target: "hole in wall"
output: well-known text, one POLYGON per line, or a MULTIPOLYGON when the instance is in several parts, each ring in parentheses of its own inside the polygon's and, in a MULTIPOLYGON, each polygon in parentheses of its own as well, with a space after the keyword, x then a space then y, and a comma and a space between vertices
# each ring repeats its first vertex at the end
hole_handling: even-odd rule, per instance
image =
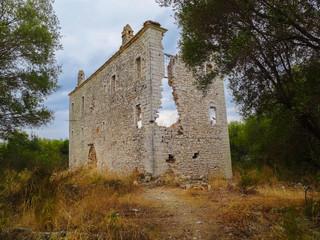
POLYGON ((206 74, 210 74, 212 72, 213 68, 211 64, 207 64, 206 67, 206 74))
POLYGON ((116 77, 114 74, 111 79, 111 94, 114 94, 116 90, 116 77))
POLYGON ((168 67, 170 63, 171 59, 171 58, 166 55, 165 55, 164 59, 165 69, 165 77, 162 79, 162 83, 161 87, 162 87, 161 107, 158 111, 160 116, 156 119, 156 123, 160 126, 169 127, 178 122, 179 118, 177 107, 177 106, 174 100, 173 93, 173 88, 169 84, 170 79, 168 77, 168 67))
POLYGON ((92 145, 90 144, 91 145, 89 151, 88 158, 88 162, 90 167, 95 167, 97 163, 97 158, 95 148, 93 144, 92 145))
POLYGON ((195 153, 194 154, 192 158, 194 159, 198 158, 199 155, 199 151, 195 153))
POLYGON ((139 127, 139 130, 142 126, 142 116, 141 105, 139 104, 140 105, 136 105, 136 125, 138 129, 139 127))
POLYGON ((167 78, 163 78, 165 79, 162 79, 162 88, 161 109, 158 110, 160 116, 156 119, 156 123, 160 126, 169 127, 178 122, 179 117, 176 104, 175 104, 172 93, 173 91, 171 86, 169 86, 167 78))
POLYGON ((101 131, 105 131, 106 129, 106 122, 104 120, 102 123, 102 127, 101 131))
POLYGON ((136 64, 137 78, 140 79, 141 77, 141 59, 139 56, 136 60, 136 64))
POLYGON ((169 154, 168 156, 168 160, 167 158, 166 161, 168 163, 174 163, 175 161, 175 159, 173 155, 171 154, 169 154))
POLYGON ((210 122, 212 125, 216 125, 216 108, 214 107, 210 107, 210 122))
POLYGON ((81 101, 81 109, 83 113, 84 110, 84 96, 82 96, 81 101))

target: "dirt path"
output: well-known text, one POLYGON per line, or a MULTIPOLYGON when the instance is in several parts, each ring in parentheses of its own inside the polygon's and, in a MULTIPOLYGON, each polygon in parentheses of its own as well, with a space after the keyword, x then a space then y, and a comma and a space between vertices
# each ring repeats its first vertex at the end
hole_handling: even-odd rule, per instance
POLYGON ((154 224, 156 228, 161 230, 159 239, 194 240, 231 240, 284 239, 284 234, 282 224, 282 211, 287 206, 293 206, 297 209, 303 205, 304 199, 304 193, 302 188, 287 187, 284 191, 281 185, 268 186, 268 185, 257 188, 256 191, 250 194, 244 194, 230 184, 216 187, 209 191, 192 189, 186 190, 179 188, 157 187, 149 189, 145 188, 143 193, 138 197, 151 204, 151 211, 147 212, 144 218, 154 224))
POLYGON ((184 190, 178 189, 165 188, 157 188, 147 189, 141 196, 141 198, 150 201, 153 205, 157 214, 153 214, 153 221, 163 229, 163 233, 160 233, 162 239, 190 239, 194 240, 203 239, 211 239, 212 234, 216 229, 216 224, 214 224, 214 216, 208 217, 206 213, 206 206, 205 202, 187 199, 184 190))

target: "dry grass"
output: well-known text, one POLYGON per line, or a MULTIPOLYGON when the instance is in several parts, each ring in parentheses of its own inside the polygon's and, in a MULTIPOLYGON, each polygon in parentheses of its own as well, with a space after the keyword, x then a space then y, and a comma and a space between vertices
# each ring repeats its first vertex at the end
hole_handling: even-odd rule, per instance
MULTIPOLYGON (((142 211, 144 207, 137 201, 135 196, 139 193, 140 189, 133 184, 134 177, 130 176, 126 177, 121 177, 112 173, 99 173, 91 169, 84 169, 71 172, 64 172, 54 176, 49 179, 50 183, 43 182, 44 186, 37 186, 41 189, 39 194, 34 194, 29 205, 24 199, 11 219, 11 224, 7 226, 7 229, 25 228, 30 229, 34 232, 64 232, 68 234, 62 239, 81 239, 85 236, 95 239, 155 239, 156 235, 152 224, 141 220, 135 209, 142 211), (46 189, 53 192, 47 195, 46 189)), ((19 188, 27 186, 22 184, 19 188)))
MULTIPOLYGON (((207 191, 191 189, 186 192, 185 197, 189 201, 200 205, 206 203, 206 213, 207 221, 215 217, 215 223, 220 226, 212 237, 215 239, 317 239, 310 237, 309 225, 303 213, 305 204, 305 192, 303 187, 291 187, 283 183, 277 182, 273 177, 272 181, 260 180, 264 184, 260 184, 252 189, 251 194, 245 194, 240 187, 236 183, 219 178, 209 178, 208 182, 212 187, 212 191, 207 191), (292 208, 294 213, 290 213, 292 208)), ((239 180, 241 176, 239 175, 232 180, 239 180)), ((314 199, 318 197, 312 196, 314 199)))
MULTIPOLYGON (((250 188, 250 191, 244 191, 236 182, 241 180, 241 175, 236 175, 232 182, 221 178, 208 177, 209 191, 198 182, 198 189, 192 188, 186 191, 175 187, 185 183, 178 179, 165 175, 162 180, 167 187, 153 189, 149 189, 151 198, 147 200, 138 198, 146 190, 133 184, 138 175, 124 177, 111 173, 99 173, 92 169, 80 169, 72 172, 66 171, 47 178, 45 174, 40 172, 36 173, 24 172, 17 178, 10 179, 11 174, 8 173, 8 184, 4 185, 4 190, 0 188, 0 194, 11 201, 11 205, 5 208, 1 204, 6 203, 0 201, 0 214, 6 217, 5 229, 11 229, 7 235, 1 235, 1 223, 0 227, 0 238, 9 239, 37 239, 39 232, 55 232, 59 234, 51 239, 161 239, 158 235, 165 236, 174 230, 178 236, 184 236, 182 229, 187 228, 191 231, 196 231, 201 227, 204 239, 317 239, 310 235, 310 222, 304 216, 303 212, 305 205, 305 192, 303 186, 297 187, 276 181, 267 174, 253 173, 260 177, 259 184, 250 188), (204 222, 200 225, 195 224, 195 219, 200 219, 204 222), (173 230, 171 224, 178 227, 173 230), (10 209, 4 214, 3 209, 10 209), (19 228, 25 229, 21 233, 19 228), (166 231, 161 234, 161 230, 166 231)), ((319 194, 315 191, 309 191, 307 199, 319 199, 319 194)))

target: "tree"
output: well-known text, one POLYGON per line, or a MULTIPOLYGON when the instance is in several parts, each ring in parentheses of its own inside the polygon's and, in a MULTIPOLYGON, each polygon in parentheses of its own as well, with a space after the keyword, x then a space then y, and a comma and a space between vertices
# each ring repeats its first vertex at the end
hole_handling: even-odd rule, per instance
POLYGON ((230 149, 232 161, 233 164, 240 162, 243 162, 249 159, 249 147, 247 139, 245 133, 245 124, 241 122, 236 121, 232 121, 234 122, 229 123, 228 127, 229 133, 230 149))
POLYGON ((263 115, 258 118, 254 115, 242 122, 231 122, 229 125, 229 136, 232 162, 234 168, 240 171, 255 168, 262 170, 266 166, 274 171, 272 172, 276 174, 282 179, 300 180, 299 177, 308 176, 313 176, 317 175, 320 165, 320 142, 315 142, 315 139, 300 125, 292 119, 290 115, 285 113, 289 110, 283 108, 275 108, 271 115, 263 115))
POLYGON ((57 80, 60 68, 56 63, 54 52, 62 48, 59 42, 60 37, 58 20, 52 8, 53 0, 0 0, 0 138, 17 128, 27 126, 38 126, 49 122, 52 118, 52 112, 42 104, 46 97, 58 89, 57 80))
POLYGON ((239 105, 243 115, 247 117, 254 113, 259 115, 271 111, 275 106, 284 107, 289 110, 289 114, 315 137, 320 141, 320 24, 319 0, 204 0, 156 0, 163 6, 173 6, 178 24, 181 28, 181 37, 180 44, 182 59, 197 77, 198 88, 205 90, 215 76, 220 73, 231 82, 229 86, 233 93, 235 102, 239 105), (212 60, 217 64, 213 72, 206 75, 197 71, 198 67, 212 60))
POLYGON ((68 164, 68 156, 69 152, 68 150, 69 140, 58 140, 42 139, 33 135, 29 136, 26 132, 16 130, 5 141, 0 143, 0 179, 1 177, 1 172, 6 169, 10 169, 19 172, 25 169, 32 171, 36 168, 41 167, 45 168, 49 170, 59 169, 63 169, 67 168, 68 164))

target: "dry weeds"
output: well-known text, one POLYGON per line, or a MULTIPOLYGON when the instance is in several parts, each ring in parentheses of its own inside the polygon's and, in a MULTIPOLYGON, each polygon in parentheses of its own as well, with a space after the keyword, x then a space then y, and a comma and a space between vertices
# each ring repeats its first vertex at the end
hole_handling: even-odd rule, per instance
MULTIPOLYGON (((186 190, 176 186, 186 183, 174 178, 164 178, 165 183, 163 187, 158 187, 152 182, 146 187, 132 184, 137 179, 137 175, 122 177, 112 173, 99 173, 91 169, 83 169, 77 171, 60 173, 50 178, 50 185, 45 185, 51 190, 56 190, 56 194, 52 194, 43 187, 35 199, 23 202, 11 218, 11 225, 6 229, 14 229, 6 235, 6 239, 37 239, 40 233, 49 232, 51 239, 218 239, 317 239, 311 237, 308 222, 303 215, 305 200, 305 192, 303 186, 290 186, 275 180, 267 181, 267 177, 256 187, 244 192, 236 183, 219 178, 209 177, 208 182, 209 188, 193 188, 186 190)), ((30 176, 26 172, 22 179, 24 184, 13 183, 10 189, 17 197, 30 176)), ((317 193, 310 190, 308 198, 319 199, 317 193)), ((233 181, 237 180, 236 176, 233 181)))
MULTIPOLYGON (((63 233, 64 239, 156 239, 156 232, 152 223, 140 218, 136 211, 145 211, 135 196, 142 190, 133 184, 134 177, 130 176, 126 177, 121 177, 111 173, 106 173, 102 174, 90 169, 83 169, 71 172, 64 172, 54 176, 50 180, 52 185, 56 186, 56 193, 49 197, 41 197, 41 213, 37 212, 39 208, 39 201, 32 200, 31 207, 24 203, 19 207, 19 211, 12 217, 12 223, 7 229, 28 229, 29 235, 24 237, 32 239, 36 238, 35 232, 58 232, 63 233)), ((11 234, 12 239, 17 235, 11 234)), ((11 237, 9 232, 7 238, 11 237)))

